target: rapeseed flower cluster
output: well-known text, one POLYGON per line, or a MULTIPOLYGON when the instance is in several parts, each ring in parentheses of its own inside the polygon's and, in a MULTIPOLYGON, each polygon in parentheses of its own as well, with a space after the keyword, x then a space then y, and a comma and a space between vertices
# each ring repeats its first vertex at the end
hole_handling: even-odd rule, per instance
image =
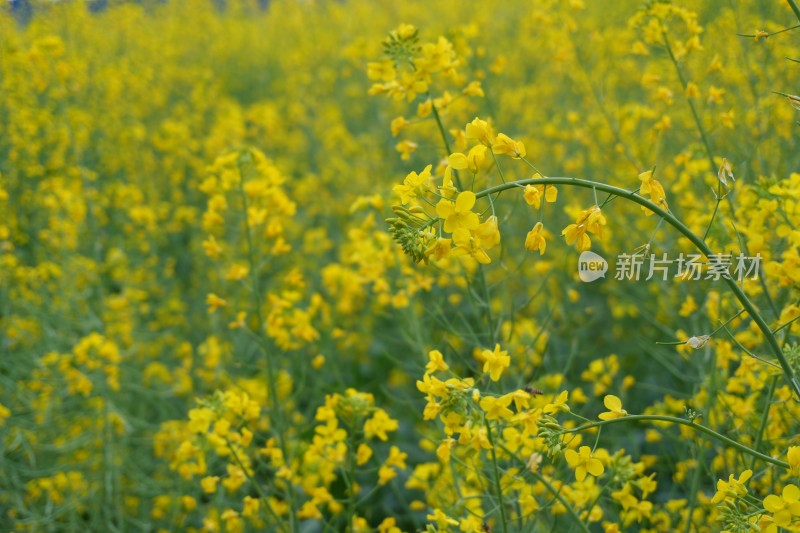
POLYGON ((15 2, 0 9, 0 459, 0 524, 13 531, 226 531, 471 532, 586 531, 790 531, 800 528, 799 372, 800 198, 796 72, 795 3, 666 2, 510 1, 501 6, 447 1, 400 3, 188 0, 180 2, 15 2), (607 277, 586 284, 579 275, 579 255, 590 250, 608 261, 607 277), (614 276, 623 255, 641 275, 614 276), (704 273, 727 260, 732 278, 704 273), (645 279, 658 263, 670 275, 645 279), (701 276, 677 275, 692 265, 704 270, 701 276))

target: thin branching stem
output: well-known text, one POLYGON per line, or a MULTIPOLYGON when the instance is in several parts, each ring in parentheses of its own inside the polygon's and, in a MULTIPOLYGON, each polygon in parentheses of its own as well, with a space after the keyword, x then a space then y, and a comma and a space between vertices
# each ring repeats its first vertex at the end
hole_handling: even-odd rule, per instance
POLYGON ((563 433, 576 433, 590 429, 602 427, 608 425, 640 421, 651 422, 666 422, 686 426, 722 442, 731 447, 736 449, 741 452, 766 462, 780 467, 789 470, 790 466, 787 462, 776 459, 744 445, 705 426, 697 424, 690 420, 671 416, 661 415, 628 415, 619 418, 593 422, 569 429, 565 429, 563 433))
MULTIPOLYGON (((519 188, 529 184, 554 185, 568 185, 597 190, 618 196, 651 210, 658 215, 685 237, 701 252, 707 257, 713 256, 713 252, 705 242, 671 213, 660 206, 634 192, 618 187, 603 183, 578 178, 566 177, 549 177, 545 178, 531 178, 513 181, 492 187, 476 193, 476 197, 480 198, 514 188, 519 188)), ((800 383, 797 379, 794 372, 770 327, 756 307, 735 280, 729 276, 721 278, 728 286, 762 332, 773 354, 780 364, 787 382, 797 398, 800 399, 800 383)))

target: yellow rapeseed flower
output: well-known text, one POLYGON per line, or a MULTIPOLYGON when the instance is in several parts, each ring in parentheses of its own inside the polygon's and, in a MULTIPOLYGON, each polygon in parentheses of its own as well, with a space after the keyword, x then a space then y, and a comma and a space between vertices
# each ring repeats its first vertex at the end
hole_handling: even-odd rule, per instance
POLYGON ((571 449, 565 451, 565 458, 570 467, 574 469, 577 481, 583 481, 587 476, 587 474, 597 477, 603 474, 604 470, 604 466, 600 460, 593 457, 590 446, 581 446, 578 453, 571 449))
POLYGON ((482 356, 484 361, 483 370, 484 373, 488 372, 492 381, 499 381, 504 369, 510 367, 510 358, 507 351, 501 351, 499 344, 496 344, 494 350, 490 350, 486 349, 482 351, 482 356))
POLYGON ((604 405, 610 411, 598 414, 598 418, 602 420, 609 420, 627 416, 627 411, 623 409, 621 401, 617 396, 611 395, 606 395, 604 399, 604 405))

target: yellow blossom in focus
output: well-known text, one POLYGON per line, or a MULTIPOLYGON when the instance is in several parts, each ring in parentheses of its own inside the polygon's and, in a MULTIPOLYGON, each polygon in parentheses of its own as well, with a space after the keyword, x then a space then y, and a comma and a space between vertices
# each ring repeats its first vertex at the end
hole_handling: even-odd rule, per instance
POLYGON ((773 514, 772 518, 775 525, 780 528, 788 528, 793 521, 795 517, 800 517, 800 489, 794 484, 784 485, 781 496, 771 495, 767 496, 763 502, 764 509, 773 514))
POLYGON ((444 226, 444 230, 451 233, 458 229, 464 229, 468 230, 477 228, 479 224, 479 219, 477 214, 471 211, 476 202, 476 198, 474 193, 470 191, 465 191, 458 194, 455 202, 443 199, 436 204, 436 211, 438 216, 445 220, 444 226))
POLYGON ((545 405, 542 411, 547 414, 554 414, 562 411, 565 412, 570 412, 570 408, 567 402, 569 398, 569 394, 568 391, 564 390, 555 398, 553 402, 545 405))
POLYGON ((604 405, 610 411, 598 414, 598 418, 602 420, 610 420, 626 416, 628 412, 621 408, 623 407, 621 401, 617 396, 611 395, 606 395, 604 399, 604 405))
POLYGON ((512 139, 503 133, 499 133, 496 138, 495 141, 492 145, 492 150, 497 154, 501 154, 510 156, 514 158, 518 158, 525 157, 526 153, 525 147, 523 143, 512 139))
POLYGON ((485 146, 490 147, 495 143, 495 137, 489 124, 485 121, 478 118, 475 118, 472 122, 466 125, 465 132, 466 138, 470 140, 474 140, 485 146))
POLYGON ((442 353, 438 350, 433 350, 428 353, 429 361, 426 366, 426 373, 432 373, 436 371, 445 371, 449 369, 449 366, 444 361, 442 353))
POLYGON ((425 192, 426 187, 431 177, 431 171, 432 165, 428 165, 421 173, 412 172, 407 175, 403 184, 394 186, 393 190, 401 195, 401 202, 405 205, 425 192))
POLYGON ((542 222, 537 222, 533 229, 527 233, 525 243, 525 248, 530 251, 538 251, 542 256, 545 252, 547 243, 543 234, 544 228, 542 222))
POLYGON ((507 351, 501 351, 499 344, 496 344, 494 350, 490 350, 486 349, 482 351, 482 357, 484 361, 483 370, 484 373, 488 372, 492 381, 499 381, 504 369, 510 367, 510 358, 507 351))
POLYGON ((730 476, 728 481, 718 480, 717 485, 717 491, 710 502, 714 503, 718 503, 724 500, 740 498, 747 494, 747 490, 744 485, 749 480, 752 475, 752 470, 745 470, 737 480, 732 473, 730 476))
POLYGON ((581 446, 578 453, 571 449, 565 451, 564 456, 569 466, 575 470, 576 478, 580 482, 586 478, 587 474, 597 477, 603 474, 604 468, 601 461, 592 457, 591 447, 586 446, 581 446))
POLYGON ((606 220, 598 206, 594 206, 581 212, 578 217, 575 223, 567 226, 562 232, 568 245, 575 243, 577 249, 582 252, 588 250, 591 246, 591 240, 586 232, 601 236, 602 232, 602 226, 606 225, 606 220))
MULTIPOLYGON (((638 175, 641 182, 639 191, 642 195, 646 194, 650 196, 650 200, 657 205, 663 208, 667 209, 666 197, 664 189, 662 185, 658 181, 653 178, 653 170, 648 170, 638 175)), ((641 208, 647 216, 652 215, 653 211, 641 205, 641 208)))
POLYGON ((487 396, 481 399, 480 404, 481 408, 485 411, 487 420, 509 419, 513 416, 513 412, 507 407, 511 404, 512 398, 507 395, 497 398, 487 396))
MULTIPOLYGON (((549 203, 554 203, 557 199, 558 191, 556 187, 552 185, 539 185, 527 184, 524 189, 524 198, 527 204, 532 206, 537 209, 540 209, 542 198, 544 198, 549 203)), ((540 177, 537 173, 534 177, 540 177)))

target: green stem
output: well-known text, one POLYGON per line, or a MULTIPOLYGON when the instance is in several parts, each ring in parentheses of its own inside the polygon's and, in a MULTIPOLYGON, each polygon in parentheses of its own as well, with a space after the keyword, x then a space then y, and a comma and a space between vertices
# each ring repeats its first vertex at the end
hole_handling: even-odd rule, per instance
POLYGON ((694 470, 689 491, 689 498, 690 504, 688 510, 686 523, 684 533, 691 533, 693 523, 693 514, 697 504, 697 494, 699 487, 700 479, 702 475, 704 467, 703 463, 704 457, 703 453, 705 445, 706 439, 701 437, 699 443, 695 443, 695 459, 694 470))
POLYGON ((479 266, 480 272, 479 280, 482 289, 486 312, 486 318, 489 328, 489 338, 492 348, 496 341, 496 329, 491 307, 491 300, 488 283, 487 283, 485 275, 483 271, 483 265, 479 266))
POLYGON ((716 439, 741 452, 766 462, 780 467, 789 470, 791 466, 787 463, 752 449, 705 426, 700 425, 686 419, 663 415, 628 415, 619 418, 594 422, 573 428, 563 430, 564 433, 575 433, 596 427, 600 427, 619 423, 640 421, 663 422, 667 422, 687 426, 716 439))
POLYGON ((355 531, 354 522, 356 514, 356 495, 355 491, 356 485, 355 477, 356 473, 356 449, 355 438, 349 447, 347 456, 348 468, 348 472, 345 477, 350 480, 347 483, 348 492, 347 515, 347 530, 353 532, 355 531))
POLYGON ((276 526, 285 532, 285 528, 280 518, 275 512, 270 504, 268 496, 264 492, 259 483, 254 479, 249 470, 242 462, 229 438, 225 436, 225 441, 228 448, 237 464, 256 491, 259 496, 259 498, 268 512, 276 522, 276 526))
POLYGON ((622 138, 619 126, 615 121, 605 106, 600 93, 593 82, 588 70, 586 59, 580 46, 578 46, 573 37, 573 32, 568 32, 579 65, 586 80, 598 109, 600 110, 614 136, 616 142, 622 149, 625 156, 638 173, 644 167, 634 155, 622 138))
MULTIPOLYGON (((707 153, 708 159, 710 163, 710 170, 713 172, 715 165, 713 158, 713 152, 708 138, 697 111, 693 98, 686 98, 696 125, 707 153)), ((676 71, 684 93, 685 95, 688 84, 678 61, 673 51, 666 33, 663 33, 664 44, 676 71)))
POLYGON ((777 333, 788 326, 789 326, 800 318, 800 314, 798 316, 790 320, 778 327, 773 331, 773 333, 777 333))
MULTIPOLYGON (((446 158, 450 156, 452 153, 448 139, 445 131, 444 126, 437 108, 435 104, 432 103, 432 110, 441 136, 447 153, 445 155, 446 158)), ((453 170, 453 175, 455 179, 456 185, 460 191, 464 191, 458 172, 455 170, 453 170)))
POLYGON ((504 184, 506 181, 504 175, 501 168, 499 164, 495 153, 491 147, 489 147, 489 150, 491 154, 501 180, 504 184))
POLYGON ((778 369, 782 368, 780 366, 766 360, 759 356, 755 354, 744 346, 726 326, 725 330, 728 334, 732 342, 747 355, 768 365, 778 369))
MULTIPOLYGON (((707 437, 701 437, 696 445, 694 472, 691 483, 690 490, 689 506, 686 525, 684 532, 691 533, 693 522, 693 513, 698 503, 697 498, 701 478, 705 469, 704 463, 705 459, 704 451, 707 437)), ((710 355, 708 361, 710 381, 705 407, 705 413, 711 413, 717 400, 718 382, 717 378, 718 376, 716 365, 717 356, 715 351, 706 348, 706 353, 710 355)))
POLYGON ((103 511, 106 521, 106 527, 113 528, 112 523, 120 524, 118 515, 116 520, 111 518, 112 506, 115 491, 114 482, 113 462, 112 437, 111 431, 108 392, 108 388, 103 396, 103 459, 102 463, 103 487, 103 511))
MULTIPOLYGON (((768 394, 762 414, 759 428, 754 445, 754 449, 758 450, 762 442, 764 433, 769 415, 769 411, 774 397, 778 376, 776 374, 770 382, 768 394)), ((756 458, 753 456, 750 467, 751 471, 755 466, 756 458)))
MULTIPOLYGON (((252 165, 252 156, 247 152, 248 157, 246 161, 240 162, 240 193, 242 201, 244 231, 246 238, 248 260, 251 277, 253 306, 256 312, 258 323, 258 336, 261 337, 264 320, 260 296, 260 283, 251 228, 249 223, 247 195, 244 189, 245 171, 243 167, 252 165)), ((266 349, 264 349, 269 385, 269 392, 272 404, 277 414, 276 418, 282 421, 282 412, 281 405, 277 396, 277 390, 273 362, 266 349)))
MULTIPOLYGON (((704 145, 710 166, 709 170, 713 173, 715 166, 713 152, 710 142, 695 105, 693 98, 687 97, 686 99, 689 105, 695 123, 704 145)), ((666 33, 662 33, 665 46, 679 78, 684 95, 688 85, 679 62, 675 56, 666 33)), ((722 191, 722 185, 718 180, 716 198, 717 206, 715 208, 706 233, 706 237, 717 214, 719 204, 723 198, 722 191)), ((736 214, 733 202, 729 195, 725 193, 724 197, 727 201, 732 217, 736 219, 736 214)))
MULTIPOLYGON (((714 254, 704 241, 690 230, 687 226, 664 208, 633 192, 615 186, 583 179, 567 177, 544 177, 542 178, 530 178, 505 183, 476 193, 477 198, 530 184, 557 185, 569 185, 603 191, 624 198, 648 209, 665 219, 667 223, 677 230, 691 242, 707 257, 714 254)), ((798 399, 800 399, 800 385, 790 365, 769 326, 754 305, 734 279, 729 276, 722 278, 762 332, 768 343, 773 354, 780 364, 788 384, 798 399)))
MULTIPOLYGON (((485 273, 482 267, 479 270, 479 277, 483 288, 486 308, 486 317, 490 331, 490 340, 494 344, 495 334, 495 328, 490 306, 490 298, 488 286, 485 277, 485 273)), ((432 104, 432 109, 446 152, 446 158, 452 153, 442 121, 435 104, 432 104)), ((460 180, 460 176, 456 170, 452 170, 457 187, 460 191, 464 190, 460 180)), ((502 177, 502 172, 498 165, 497 167, 502 177)))
MULTIPOLYGON (((249 267, 251 276, 253 304, 255 308, 258 322, 257 336, 263 350, 267 373, 268 385, 271 407, 274 411, 275 425, 280 447, 285 461, 291 464, 285 437, 284 415, 277 391, 277 381, 273 361, 268 349, 268 344, 263 334, 264 320, 261 302, 261 297, 258 268, 255 256, 255 249, 248 214, 248 206, 247 195, 244 188, 245 176, 246 171, 252 169, 253 162, 251 153, 247 151, 240 155, 238 166, 240 178, 239 190, 241 196, 243 212, 243 222, 246 239, 249 267)), ((290 531, 297 531, 296 516, 296 505, 292 481, 287 479, 287 491, 290 507, 290 531)))
MULTIPOLYGON (((800 25, 796 25, 791 27, 785 28, 772 33, 767 33, 764 37, 766 38, 786 32, 796 29, 800 28, 800 25)), ((742 34, 738 33, 735 35, 742 37, 754 38, 757 36, 754 34, 742 34)))
POLYGON ((498 500, 498 504, 500 512, 503 533, 507 533, 508 532, 506 515, 502 489, 500 483, 500 475, 497 461, 496 450, 493 440, 490 422, 484 418, 484 424, 487 431, 487 435, 491 449, 491 455, 493 466, 494 476, 494 484, 498 500))
POLYGON ((574 520, 584 533, 590 533, 590 529, 585 524, 577 513, 572 507, 564 498, 543 476, 536 472, 531 472, 534 477, 543 484, 550 493, 563 505, 574 520))
POLYGON ((796 17, 800 20, 800 7, 798 7, 798 5, 795 0, 787 0, 788 3, 790 7, 794 13, 796 17))

